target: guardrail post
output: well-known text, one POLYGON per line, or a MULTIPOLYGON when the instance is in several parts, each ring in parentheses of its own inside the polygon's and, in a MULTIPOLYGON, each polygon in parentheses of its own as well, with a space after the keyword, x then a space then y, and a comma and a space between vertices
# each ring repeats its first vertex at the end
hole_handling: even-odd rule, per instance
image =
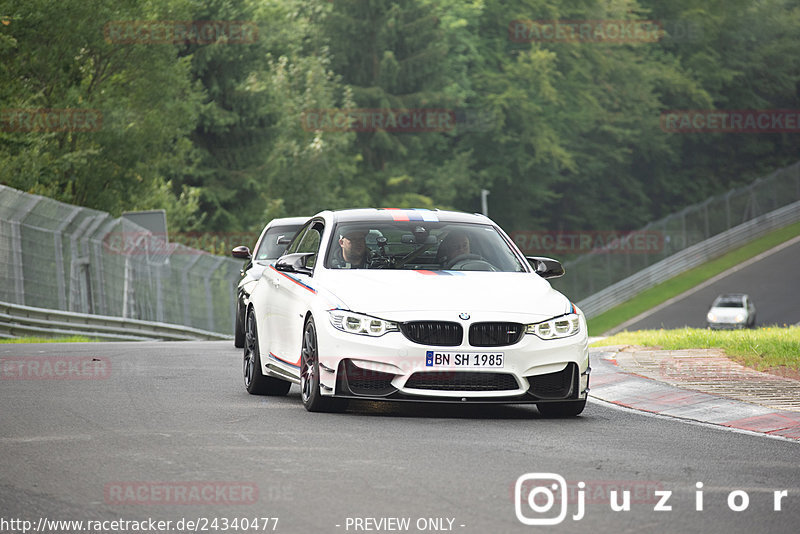
POLYGON ((81 237, 81 250, 84 254, 85 262, 83 269, 83 276, 85 280, 86 288, 86 292, 87 311, 93 314, 96 307, 95 304, 93 281, 97 278, 92 275, 91 248, 90 243, 91 236, 108 216, 106 213, 100 213, 91 218, 92 222, 81 237))
POLYGON ((724 195, 726 211, 726 229, 730 229, 732 224, 731 213, 730 198, 734 191, 730 191, 724 195))
POLYGON ((98 291, 97 300, 99 304, 98 313, 105 314, 109 314, 109 310, 110 306, 108 300, 108 296, 105 290, 107 285, 104 256, 105 255, 104 244, 106 236, 110 234, 117 223, 116 219, 107 222, 101 231, 100 235, 91 241, 94 246, 95 256, 95 270, 97 274, 98 284, 98 291))
POLYGON ((55 252, 56 274, 57 287, 58 295, 59 309, 66 310, 67 306, 65 273, 63 257, 63 232, 68 227, 81 211, 79 207, 74 207, 70 215, 65 218, 53 232, 55 252))
POLYGON ((124 263, 123 284, 122 318, 127 318, 130 316, 129 311, 129 307, 132 300, 132 290, 130 286, 131 282, 131 269, 129 256, 126 254, 124 263))
POLYGON ((93 217, 86 217, 70 236, 70 287, 68 307, 69 311, 76 312, 86 312, 82 305, 83 293, 81 290, 81 276, 82 266, 86 260, 80 256, 79 241, 85 230, 93 222, 93 217))
POLYGON ((210 284, 210 278, 218 268, 222 265, 226 258, 222 257, 217 257, 214 265, 207 273, 204 277, 204 282, 206 298, 206 304, 208 324, 208 331, 214 331, 214 312, 213 299, 210 284))
POLYGON ((192 260, 182 269, 181 278, 182 293, 184 305, 183 309, 184 319, 184 325, 192 326, 190 310, 191 309, 190 298, 190 289, 188 283, 188 275, 191 267, 202 257, 197 253, 192 260))
POLYGON ((682 243, 682 248, 685 248, 689 246, 689 244, 686 226, 686 215, 685 210, 680 212, 681 223, 682 243))
POLYGON ((163 291, 162 289, 163 271, 164 273, 163 265, 159 264, 156 267, 156 319, 159 323, 164 321, 163 291))
POLYGON ((793 166, 795 171, 794 175, 795 183, 796 197, 794 198, 800 198, 800 162, 799 162, 793 166))
POLYGON ((40 197, 35 197, 31 199, 8 220, 11 226, 11 239, 12 259, 15 283, 15 291, 17 303, 25 305, 24 278, 24 268, 22 250, 22 243, 21 228, 22 222, 27 215, 40 201, 40 197))
POLYGON ((745 214, 742 220, 737 222, 736 225, 741 224, 750 220, 757 216, 756 205, 754 198, 753 191, 753 184, 748 184, 741 189, 745 198, 745 214))

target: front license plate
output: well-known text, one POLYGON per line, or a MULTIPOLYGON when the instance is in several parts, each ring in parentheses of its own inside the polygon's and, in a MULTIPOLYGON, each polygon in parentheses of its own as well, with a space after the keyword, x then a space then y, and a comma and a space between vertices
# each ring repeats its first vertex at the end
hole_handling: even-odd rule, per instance
POLYGON ((426 367, 449 367, 472 368, 503 368, 504 364, 504 353, 481 353, 459 352, 448 352, 426 351, 426 367))

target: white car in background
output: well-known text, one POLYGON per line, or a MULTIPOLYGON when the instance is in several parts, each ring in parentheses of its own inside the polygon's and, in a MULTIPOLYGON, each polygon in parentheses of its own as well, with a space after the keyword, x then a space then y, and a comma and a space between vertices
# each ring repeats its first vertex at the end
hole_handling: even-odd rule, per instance
POLYGON ((234 333, 234 346, 241 349, 244 345, 244 327, 245 311, 249 303, 249 296, 257 280, 268 265, 282 255, 291 239, 308 219, 308 217, 273 218, 263 229, 257 241, 252 253, 247 246, 241 245, 234 248, 231 253, 234 258, 248 260, 240 271, 241 278, 237 286, 237 304, 234 333))
POLYGON ((535 403, 544 416, 573 416, 582 412, 586 403, 590 374, 586 320, 579 309, 545 280, 565 273, 559 262, 548 258, 526 258, 500 228, 485 216, 434 210, 361 209, 323 212, 312 218, 295 236, 284 255, 263 271, 251 294, 245 320, 244 385, 251 394, 286 395, 292 383, 300 383, 302 402, 309 411, 344 410, 349 399, 467 403, 535 403), (343 238, 362 239, 369 255, 356 266, 342 261, 343 238), (469 252, 445 254, 445 243, 457 236, 468 241, 469 252))
POLYGON ((751 328, 755 326, 756 316, 756 312, 754 304, 748 294, 736 293, 719 295, 712 304, 707 314, 707 327, 713 329, 728 329, 751 328))

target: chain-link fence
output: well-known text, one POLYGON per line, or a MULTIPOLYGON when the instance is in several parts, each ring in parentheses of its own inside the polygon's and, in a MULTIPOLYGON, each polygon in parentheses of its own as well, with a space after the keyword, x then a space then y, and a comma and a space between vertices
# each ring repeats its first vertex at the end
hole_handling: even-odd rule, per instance
POLYGON ((112 218, 108 213, 67 204, 0 185, 0 301, 37 307, 179 324, 226 334, 233 332, 236 287, 241 261, 218 256, 167 241, 166 236, 155 234, 122 218, 112 218))
MULTIPOLYGON (((122 218, 113 218, 107 213, 70 205, 0 185, 0 301, 46 308, 179 324, 221 333, 232 333, 234 319, 235 289, 242 262, 166 241, 166 236, 154 234, 122 218)), ((553 281, 556 288, 578 302, 676 253, 732 228, 800 200, 800 166, 799 162, 743 187, 709 199, 644 227, 643 232, 658 233, 663 244, 657 252, 628 254, 611 249, 597 249, 578 259, 564 264, 569 276, 553 281)))
POLYGON ((788 167, 780 169, 765 177, 759 178, 749 185, 714 197, 647 225, 640 231, 646 235, 658 235, 663 245, 655 252, 622 253, 619 246, 593 250, 588 254, 564 264, 567 274, 564 278, 552 281, 555 288, 563 292, 576 302, 580 301, 676 253, 730 229, 800 200, 800 161, 788 167))

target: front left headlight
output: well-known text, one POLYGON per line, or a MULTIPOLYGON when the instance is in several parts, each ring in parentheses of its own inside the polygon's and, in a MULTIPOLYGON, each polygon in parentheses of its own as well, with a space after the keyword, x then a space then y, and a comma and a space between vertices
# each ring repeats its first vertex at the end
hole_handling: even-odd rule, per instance
POLYGON ((532 334, 544 340, 564 338, 577 334, 580 330, 580 316, 574 312, 566 315, 554 318, 540 323, 530 324, 526 326, 526 334, 532 334))
POLYGON ((378 337, 390 332, 399 331, 397 323, 377 318, 344 310, 329 310, 329 316, 331 324, 338 330, 354 334, 378 337))
POLYGON ((740 323, 744 321, 745 319, 745 318, 744 314, 737 314, 735 317, 734 321, 737 323, 740 323))

